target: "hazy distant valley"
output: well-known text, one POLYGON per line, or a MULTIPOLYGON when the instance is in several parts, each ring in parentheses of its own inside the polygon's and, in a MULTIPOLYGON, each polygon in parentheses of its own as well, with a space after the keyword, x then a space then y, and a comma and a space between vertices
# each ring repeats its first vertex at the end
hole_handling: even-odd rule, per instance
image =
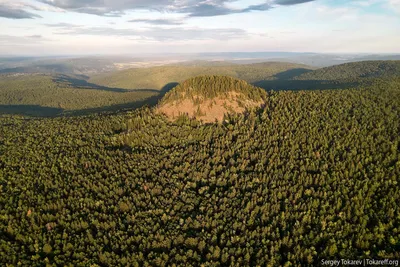
POLYGON ((212 53, 190 54, 177 54, 125 56, 90 56, 82 57, 78 56, 60 57, 14 57, 10 56, 4 57, 0 57, 0 73, 10 74, 13 73, 56 73, 85 75, 89 76, 101 73, 105 73, 132 68, 138 68, 171 65, 196 65, 237 64, 246 64, 268 62, 284 62, 308 65, 315 68, 324 67, 345 63, 370 60, 400 60, 400 55, 394 55, 332 54, 302 53, 267 52, 262 53, 212 53))

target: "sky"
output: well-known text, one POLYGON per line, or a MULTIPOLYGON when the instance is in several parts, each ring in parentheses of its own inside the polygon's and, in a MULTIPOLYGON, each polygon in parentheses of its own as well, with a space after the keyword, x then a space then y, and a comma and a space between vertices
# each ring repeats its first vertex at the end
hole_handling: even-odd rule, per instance
POLYGON ((400 0, 202 0, 198 1, 190 0, 0 0, 0 55, 40 56, 57 55, 96 55, 183 53, 218 52, 251 52, 274 51, 331 53, 400 53, 400 0))

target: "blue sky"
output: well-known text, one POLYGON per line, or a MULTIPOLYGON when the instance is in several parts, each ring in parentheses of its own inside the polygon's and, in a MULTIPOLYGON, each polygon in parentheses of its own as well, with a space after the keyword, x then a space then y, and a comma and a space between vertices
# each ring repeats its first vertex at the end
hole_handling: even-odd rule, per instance
POLYGON ((0 0, 0 55, 62 55, 168 53, 222 52, 244 51, 248 52, 265 51, 319 52, 332 53, 400 53, 400 0, 205 0, 201 1, 187 0, 0 0))

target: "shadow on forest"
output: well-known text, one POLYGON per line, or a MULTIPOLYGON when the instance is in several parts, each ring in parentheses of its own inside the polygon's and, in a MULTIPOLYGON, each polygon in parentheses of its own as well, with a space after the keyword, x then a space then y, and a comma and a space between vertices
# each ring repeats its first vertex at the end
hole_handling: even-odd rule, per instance
POLYGON ((163 96, 179 84, 178 82, 171 82, 167 84, 158 92, 161 92, 162 96, 163 96))
POLYGON ((96 108, 93 108, 78 110, 67 111, 62 115, 69 116, 88 115, 97 113, 110 112, 116 112, 124 110, 131 110, 139 108, 146 106, 152 107, 157 105, 158 101, 163 97, 159 94, 142 100, 122 104, 118 104, 109 106, 105 106, 96 108))
POLYGON ((353 82, 353 83, 334 80, 295 80, 295 78, 303 74, 308 73, 313 71, 313 70, 301 68, 296 68, 279 73, 273 76, 276 79, 266 80, 260 80, 251 84, 264 89, 268 91, 271 90, 286 90, 290 91, 309 90, 316 90, 339 89, 344 89, 353 88, 359 83, 353 82))
MULTIPOLYGON (((65 112, 64 116, 65 115, 87 115, 95 113, 106 112, 114 112, 124 110, 131 110, 139 108, 146 106, 153 107, 157 105, 159 101, 163 98, 165 94, 179 84, 175 82, 167 83, 161 90, 153 90, 159 93, 158 94, 144 99, 133 102, 108 106, 102 106, 104 107, 86 109, 78 110, 74 110, 69 112, 65 112)), ((132 91, 138 91, 136 90, 129 90, 132 91)), ((145 91, 146 89, 140 90, 145 91)), ((146 90, 149 91, 151 90, 146 90)))
POLYGON ((156 104, 158 100, 158 96, 154 96, 144 100, 140 101, 101 107, 78 110, 66 110, 59 108, 44 107, 37 105, 0 105, 0 115, 19 115, 37 117, 56 117, 88 115, 98 113, 109 112, 107 113, 115 112, 123 110, 130 110, 138 108, 154 103, 156 104))
POLYGON ((134 92, 146 92, 159 93, 160 91, 161 90, 151 89, 131 89, 115 88, 103 86, 97 84, 91 83, 84 79, 77 78, 66 75, 61 75, 61 74, 56 76, 53 80, 56 83, 70 87, 79 89, 83 89, 100 90, 114 92, 123 93, 136 91, 134 92))
POLYGON ((20 115, 35 116, 52 117, 57 116, 62 114, 63 110, 62 108, 45 107, 37 105, 0 105, 0 115, 4 114, 11 115, 20 115))
POLYGON ((61 108, 45 107, 37 105, 0 105, 0 115, 4 114, 11 115, 21 115, 37 117, 48 117, 69 116, 90 115, 90 114, 106 112, 117 112, 123 110, 131 110, 146 106, 150 106, 151 107, 156 106, 161 99, 164 95, 179 83, 174 82, 166 84, 161 90, 149 90, 145 89, 141 90, 126 90, 130 92, 137 91, 157 92, 159 94, 144 99, 132 102, 101 107, 77 110, 65 110, 61 108))
POLYGON ((347 83, 335 81, 317 80, 261 80, 263 81, 254 82, 253 85, 264 89, 268 91, 271 90, 286 90, 290 91, 311 90, 318 90, 339 89, 344 89, 353 88, 358 84, 354 82, 352 83, 347 83))
POLYGON ((294 68, 296 69, 292 69, 285 71, 281 72, 273 76, 278 80, 289 80, 306 73, 312 72, 313 70, 302 68, 294 68))

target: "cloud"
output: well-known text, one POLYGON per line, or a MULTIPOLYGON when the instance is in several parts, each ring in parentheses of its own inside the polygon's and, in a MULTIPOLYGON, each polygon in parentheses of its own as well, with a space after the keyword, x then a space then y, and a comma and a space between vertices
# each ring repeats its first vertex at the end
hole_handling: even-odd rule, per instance
POLYGON ((47 41, 43 37, 38 35, 26 36, 20 36, 4 35, 0 35, 0 45, 14 46, 16 45, 20 46, 21 45, 35 45, 43 43, 43 41, 47 41))
POLYGON ((247 8, 243 9, 243 12, 256 11, 265 11, 270 9, 273 7, 268 3, 263 3, 265 4, 252 5, 247 8))
POLYGON ((107 36, 126 37, 131 39, 140 40, 165 41, 176 41, 199 40, 223 40, 234 39, 249 36, 246 30, 233 28, 229 29, 214 29, 192 28, 171 28, 167 29, 159 27, 154 27, 137 30, 135 29, 119 29, 104 27, 90 27, 70 28, 60 27, 59 31, 54 34, 71 35, 107 36))
POLYGON ((183 22, 179 20, 167 19, 133 19, 128 21, 128 22, 139 23, 143 23, 155 25, 182 25, 183 23, 183 22))
POLYGON ((201 3, 199 4, 183 8, 178 11, 181 13, 188 13, 190 18, 191 17, 208 17, 225 15, 237 13, 241 13, 243 11, 239 9, 234 9, 227 7, 223 4, 219 4, 217 5, 215 4, 201 3))
POLYGON ((350 3, 350 4, 354 6, 363 7, 369 7, 375 4, 382 2, 382 0, 355 0, 350 3))
POLYGON ((188 17, 204 17, 219 16, 240 13, 245 13, 255 11, 263 11, 271 9, 274 6, 285 6, 299 4, 317 0, 269 0, 262 4, 252 5, 242 8, 233 8, 228 5, 231 2, 238 2, 238 0, 203 0, 199 1, 195 0, 37 0, 48 5, 66 10, 75 12, 92 14, 102 16, 123 16, 127 10, 148 10, 164 12, 187 14, 188 17))
POLYGON ((31 36, 26 36, 26 37, 34 39, 41 39, 44 37, 41 35, 29 35, 31 36))
POLYGON ((159 10, 163 9, 168 6, 174 4, 174 0, 37 0, 46 4, 69 11, 75 12, 82 13, 92 14, 102 16, 119 16, 123 15, 125 11, 129 10, 142 9, 148 10, 155 9, 159 10))
POLYGON ((7 5, 2 3, 0 3, 0 17, 11 19, 27 19, 42 18, 39 15, 26 11, 22 8, 8 4, 7 5))
POLYGON ((180 8, 175 12, 183 13, 187 13, 189 17, 207 17, 227 15, 232 14, 243 13, 247 13, 253 11, 263 11, 271 9, 273 7, 269 3, 265 3, 256 5, 251 5, 245 8, 239 9, 228 7, 226 4, 227 1, 220 0, 222 1, 204 1, 197 4, 180 8))
POLYGON ((397 13, 400 14, 400 0, 388 0, 389 5, 391 8, 392 9, 397 13))
POLYGON ((317 0, 276 0, 275 3, 275 4, 279 5, 283 5, 285 6, 290 5, 294 5, 301 4, 309 2, 315 1, 317 0))
POLYGON ((69 28, 67 29, 72 28, 80 27, 83 25, 79 25, 67 23, 56 23, 52 24, 43 24, 48 27, 61 28, 69 28))

